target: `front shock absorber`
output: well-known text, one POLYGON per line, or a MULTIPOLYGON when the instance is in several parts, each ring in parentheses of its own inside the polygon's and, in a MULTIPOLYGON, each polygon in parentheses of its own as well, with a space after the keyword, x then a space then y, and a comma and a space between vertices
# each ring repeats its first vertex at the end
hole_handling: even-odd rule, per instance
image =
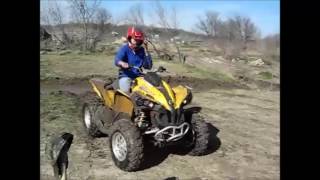
POLYGON ((148 125, 146 121, 146 117, 145 112, 141 111, 137 114, 139 115, 135 118, 135 123, 136 123, 138 127, 143 128, 147 127, 148 125))

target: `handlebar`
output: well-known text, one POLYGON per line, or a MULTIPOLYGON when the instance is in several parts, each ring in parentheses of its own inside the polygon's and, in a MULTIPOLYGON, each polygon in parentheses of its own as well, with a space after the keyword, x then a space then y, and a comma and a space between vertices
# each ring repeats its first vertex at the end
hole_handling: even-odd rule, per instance
MULTIPOLYGON (((160 73, 163 72, 167 71, 166 68, 162 67, 164 66, 159 66, 158 69, 151 71, 153 72, 157 72, 155 73, 160 72, 160 73)), ((145 74, 143 71, 143 69, 139 67, 135 66, 132 66, 130 64, 128 69, 132 69, 130 68, 135 69, 137 69, 140 73, 145 74)))
POLYGON ((137 69, 140 73, 144 74, 143 69, 139 67, 133 66, 129 66, 128 70, 129 69, 137 69))

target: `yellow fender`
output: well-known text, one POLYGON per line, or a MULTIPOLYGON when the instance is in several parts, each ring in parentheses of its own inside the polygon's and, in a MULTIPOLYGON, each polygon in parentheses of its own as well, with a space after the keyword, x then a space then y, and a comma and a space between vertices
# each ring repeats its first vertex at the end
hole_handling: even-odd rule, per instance
POLYGON ((175 109, 179 108, 184 100, 188 94, 188 91, 186 87, 180 85, 171 89, 173 90, 173 91, 175 95, 175 109))
POLYGON ((119 90, 118 89, 115 93, 114 98, 114 102, 112 106, 112 109, 117 112, 121 112, 129 114, 130 118, 131 117, 133 112, 134 106, 130 98, 126 93, 122 92, 119 90))

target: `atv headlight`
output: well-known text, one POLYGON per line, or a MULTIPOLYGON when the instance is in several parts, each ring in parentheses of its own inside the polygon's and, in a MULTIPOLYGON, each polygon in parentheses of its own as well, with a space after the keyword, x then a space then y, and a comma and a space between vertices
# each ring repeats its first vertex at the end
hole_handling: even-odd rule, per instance
POLYGON ((146 99, 144 99, 143 105, 148 107, 153 108, 154 107, 154 103, 146 99))
POLYGON ((188 90, 188 93, 185 99, 183 101, 184 106, 185 105, 191 102, 192 100, 192 94, 190 90, 188 90))
POLYGON ((150 102, 148 106, 151 108, 155 107, 154 106, 154 103, 150 102))

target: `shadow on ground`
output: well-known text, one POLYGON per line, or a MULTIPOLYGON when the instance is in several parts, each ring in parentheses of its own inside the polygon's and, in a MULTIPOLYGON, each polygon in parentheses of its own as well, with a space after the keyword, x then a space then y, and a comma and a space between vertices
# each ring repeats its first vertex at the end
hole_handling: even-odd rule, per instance
MULTIPOLYGON (((211 154, 215 152, 219 149, 221 145, 221 141, 220 138, 217 137, 218 132, 219 134, 219 129, 210 123, 207 123, 207 124, 209 131, 209 139, 208 148, 207 150, 202 156, 211 154)), ((177 148, 172 148, 171 153, 179 155, 189 155, 187 154, 191 151, 189 149, 181 150, 183 149, 177 148)))
POLYGON ((217 137, 218 132, 219 134, 219 129, 211 124, 212 123, 207 123, 207 126, 208 124, 210 134, 209 139, 209 147, 206 155, 209 154, 216 152, 220 147, 221 146, 221 142, 220 138, 217 137))

